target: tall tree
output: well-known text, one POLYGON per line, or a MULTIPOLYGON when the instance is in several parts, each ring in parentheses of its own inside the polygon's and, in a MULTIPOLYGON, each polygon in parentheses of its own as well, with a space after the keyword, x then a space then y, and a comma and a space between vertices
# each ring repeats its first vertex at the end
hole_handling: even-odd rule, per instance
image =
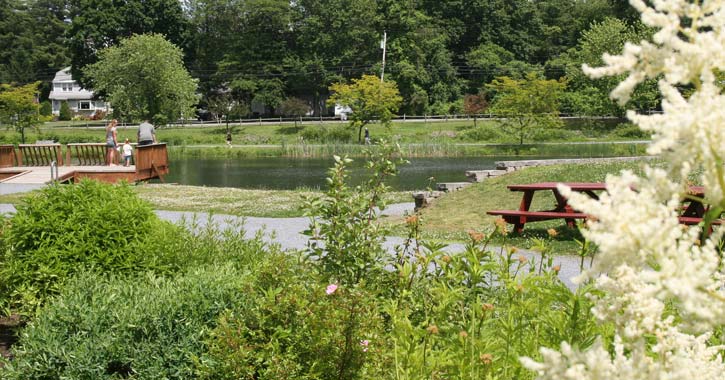
POLYGON ((40 114, 40 106, 37 101, 38 90, 40 82, 33 83, 21 86, 13 86, 5 84, 0 85, 0 121, 13 127, 17 132, 21 134, 21 142, 25 144, 25 129, 37 126, 50 118, 40 114))
POLYGON ((253 102, 263 104, 273 111, 285 97, 285 89, 283 60, 287 56, 291 31, 290 6, 287 0, 250 0, 235 3, 235 11, 238 18, 229 33, 233 33, 230 49, 226 51, 216 74, 217 81, 229 87, 237 98, 247 103, 253 102))
POLYGON ((15 0, 0 0, 0 47, 0 82, 17 82, 26 83, 33 80, 33 75, 31 70, 32 40, 30 36, 30 19, 26 8, 22 2, 15 0))
POLYGON ((389 77, 396 81, 405 100, 400 111, 406 113, 420 114, 428 112, 433 108, 447 113, 450 103, 459 99, 462 92, 461 85, 456 68, 453 64, 453 56, 447 47, 448 39, 444 29, 436 25, 433 19, 415 6, 415 2, 405 2, 390 1, 384 2, 385 28, 390 30, 388 41, 388 63, 386 67, 389 77))
POLYGON ((35 79, 48 82, 53 79, 55 73, 70 64, 70 56, 65 34, 69 26, 68 20, 69 12, 68 0, 34 0, 29 3, 29 14, 33 21, 32 26, 34 43, 33 54, 35 79))
POLYGON ((496 93, 491 109, 493 113, 507 118, 501 123, 503 127, 516 136, 519 144, 523 144, 526 137, 530 136, 531 132, 537 129, 552 128, 562 126, 559 117, 559 99, 566 86, 565 82, 539 78, 536 74, 532 73, 522 80, 516 80, 506 77, 497 78, 486 86, 496 93))
MULTIPOLYGON (((68 50, 65 44, 64 34, 68 24, 64 22, 67 12, 65 0, 34 0, 28 1, 0 0, 0 64, 0 82, 12 82, 24 84, 40 80, 49 83, 55 73, 69 63, 68 50)), ((50 90, 49 85, 41 86, 41 98, 45 97, 50 90)))
POLYGON ((381 124, 388 125, 394 114, 398 109, 402 101, 395 83, 391 81, 381 82, 379 77, 364 74, 360 79, 353 79, 351 84, 337 83, 329 87, 332 94, 328 101, 328 105, 333 106, 337 104, 348 107, 353 111, 350 115, 350 126, 358 129, 358 142, 362 142, 362 129, 373 120, 378 120, 381 124))
POLYGON ((374 0, 301 0, 292 2, 293 31, 294 35, 292 50, 293 55, 286 60, 288 89, 296 97, 309 97, 315 114, 321 113, 324 107, 323 99, 328 95, 328 86, 334 82, 352 78, 371 72, 371 67, 380 61, 379 41, 382 37, 382 31, 378 28, 380 17, 374 0))
POLYGON ((187 51, 187 60, 191 74, 199 80, 200 89, 205 96, 211 96, 219 89, 227 89, 225 78, 216 74, 219 68, 219 64, 227 53, 233 49, 233 43, 238 34, 230 31, 236 31, 239 20, 237 8, 234 2, 227 0, 189 0, 184 5, 189 21, 190 32, 189 51, 187 51))
POLYGON ((176 120, 183 116, 193 115, 193 107, 197 102, 196 93, 196 80, 192 79, 183 64, 183 52, 159 34, 150 35, 137 35, 121 41, 119 45, 106 48, 99 53, 99 61, 87 67, 84 72, 95 84, 97 89, 104 93, 119 116, 130 119, 144 118, 152 120, 157 125, 176 120))
MULTIPOLYGON (((637 42, 647 37, 651 33, 640 24, 636 26, 630 25, 623 21, 615 18, 607 18, 599 22, 593 23, 588 30, 584 32, 577 46, 563 54, 554 62, 564 68, 569 83, 570 91, 566 99, 566 105, 571 112, 589 115, 623 115, 625 108, 619 106, 609 98, 609 93, 623 77, 610 77, 594 80, 584 75, 581 68, 584 63, 593 67, 603 65, 602 56, 606 53, 613 53, 621 50, 626 42, 637 42)), ((657 107, 658 101, 656 82, 649 80, 640 85, 628 105, 637 109, 649 109, 657 107)))
POLYGON ((135 34, 158 33, 163 35, 176 46, 185 47, 187 42, 188 22, 182 10, 181 3, 177 0, 131 0, 127 1, 101 0, 71 0, 70 13, 71 23, 68 34, 73 77, 85 87, 94 88, 85 76, 84 67, 97 61, 99 51, 117 44, 123 38, 128 38, 135 34))

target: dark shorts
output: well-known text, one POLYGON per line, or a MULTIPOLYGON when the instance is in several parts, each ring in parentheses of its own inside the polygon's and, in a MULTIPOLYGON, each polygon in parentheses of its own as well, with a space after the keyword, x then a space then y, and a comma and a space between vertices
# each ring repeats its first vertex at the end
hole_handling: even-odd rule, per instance
POLYGON ((111 148, 112 149, 116 147, 116 144, 112 142, 107 142, 106 145, 107 148, 111 148))
POLYGON ((143 140, 138 142, 138 146, 142 146, 149 145, 153 144, 153 140, 143 140))

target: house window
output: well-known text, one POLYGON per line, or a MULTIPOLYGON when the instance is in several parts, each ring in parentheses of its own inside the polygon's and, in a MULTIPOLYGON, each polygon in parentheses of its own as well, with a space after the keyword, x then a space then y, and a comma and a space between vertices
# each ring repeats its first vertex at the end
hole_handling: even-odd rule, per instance
POLYGON ((78 105, 78 109, 81 110, 90 110, 91 108, 91 102, 89 101, 80 101, 78 105))
POLYGON ((73 90, 73 84, 71 83, 62 83, 62 91, 68 92, 73 90))

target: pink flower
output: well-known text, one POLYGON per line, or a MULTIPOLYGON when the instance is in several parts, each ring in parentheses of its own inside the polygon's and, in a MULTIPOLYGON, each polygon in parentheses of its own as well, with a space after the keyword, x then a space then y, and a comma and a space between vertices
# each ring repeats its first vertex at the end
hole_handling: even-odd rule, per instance
POLYGON ((363 352, 367 352, 369 343, 369 340, 362 340, 361 339, 360 344, 363 348, 362 349, 363 352))
POLYGON ((335 284, 331 284, 326 287, 326 294, 329 295, 333 294, 337 289, 339 287, 335 284))

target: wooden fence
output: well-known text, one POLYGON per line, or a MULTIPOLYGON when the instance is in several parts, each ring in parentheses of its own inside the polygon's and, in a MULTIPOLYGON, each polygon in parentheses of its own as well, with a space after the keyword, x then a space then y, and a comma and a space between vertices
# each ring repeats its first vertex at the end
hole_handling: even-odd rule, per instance
POLYGON ((105 159, 106 151, 106 147, 105 143, 72 143, 67 145, 65 160, 65 166, 77 165, 84 166, 101 166, 106 164, 105 159))
POLYGON ((49 166, 54 160, 59 166, 62 162, 62 148, 61 144, 19 144, 16 158, 18 166, 49 166))

